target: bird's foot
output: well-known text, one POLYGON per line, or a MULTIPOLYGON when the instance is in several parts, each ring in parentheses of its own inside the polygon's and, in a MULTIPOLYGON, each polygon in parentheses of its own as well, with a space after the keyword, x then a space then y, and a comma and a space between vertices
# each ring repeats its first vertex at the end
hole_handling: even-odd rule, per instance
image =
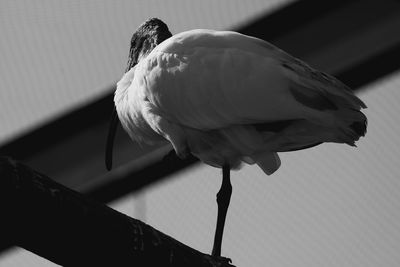
POLYGON ((224 257, 220 256, 218 257, 207 255, 205 255, 206 259, 208 260, 212 267, 236 267, 230 263, 232 263, 232 260, 229 258, 224 257))

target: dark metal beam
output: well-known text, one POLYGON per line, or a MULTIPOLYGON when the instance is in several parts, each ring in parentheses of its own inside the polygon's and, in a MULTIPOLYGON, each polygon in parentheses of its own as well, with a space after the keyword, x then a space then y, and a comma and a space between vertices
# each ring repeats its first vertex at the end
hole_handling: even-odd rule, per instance
POLYGON ((313 23, 314 20, 321 18, 329 14, 338 9, 342 8, 355 1, 354 0, 346 1, 329 1, 307 0, 305 1, 297 1, 271 14, 257 18, 246 25, 239 28, 238 31, 244 34, 257 37, 264 40, 272 40, 277 39, 284 35, 289 35, 308 24, 313 23))
POLYGON ((195 266, 199 267, 232 266, 222 259, 215 259, 187 246, 140 221, 127 216, 103 204, 98 203, 64 186, 20 163, 9 158, 0 157, 0 209, 2 216, 0 223, 0 235, 3 240, 5 236, 8 244, 12 243, 19 246, 62 266, 165 266, 178 267, 195 266))
POLYGON ((357 66, 353 66, 347 70, 343 70, 336 76, 352 88, 357 89, 367 84, 392 73, 400 69, 400 44, 397 44, 384 51, 373 57, 366 59, 357 66))

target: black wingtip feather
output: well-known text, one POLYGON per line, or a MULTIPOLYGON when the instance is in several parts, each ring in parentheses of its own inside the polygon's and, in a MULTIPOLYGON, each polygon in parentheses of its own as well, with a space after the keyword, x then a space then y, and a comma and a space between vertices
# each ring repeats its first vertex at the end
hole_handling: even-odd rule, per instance
POLYGON ((365 136, 367 128, 367 120, 363 121, 361 121, 353 122, 350 126, 353 131, 359 136, 365 136))
POLYGON ((350 127, 358 136, 365 136, 366 132, 367 132, 367 128, 368 122, 367 118, 362 112, 358 110, 353 110, 359 113, 362 117, 364 119, 356 121, 351 124, 350 127))

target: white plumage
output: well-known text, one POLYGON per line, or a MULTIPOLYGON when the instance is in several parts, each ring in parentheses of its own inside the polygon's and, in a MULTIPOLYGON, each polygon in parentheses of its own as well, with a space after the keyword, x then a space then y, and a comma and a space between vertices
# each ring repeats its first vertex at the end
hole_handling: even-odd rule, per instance
POLYGON ((280 162, 277 152, 295 150, 313 146, 323 142, 347 143, 352 146, 366 131, 366 117, 359 110, 366 107, 345 85, 331 76, 315 70, 281 50, 262 40, 234 32, 197 29, 176 34, 156 46, 149 54, 141 53, 137 65, 131 68, 118 83, 114 99, 119 118, 124 128, 133 140, 150 144, 169 141, 179 156, 191 153, 209 165, 220 167, 226 164, 233 168, 239 167, 242 161, 251 164, 256 163, 269 175, 279 168, 280 162))

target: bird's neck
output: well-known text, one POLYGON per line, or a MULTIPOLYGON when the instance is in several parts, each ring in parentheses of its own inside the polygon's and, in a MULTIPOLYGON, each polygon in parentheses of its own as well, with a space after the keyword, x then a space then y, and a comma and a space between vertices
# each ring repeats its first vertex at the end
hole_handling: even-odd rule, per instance
POLYGON ((117 86, 114 97, 114 101, 116 106, 121 105, 124 100, 126 101, 127 96, 128 92, 128 88, 129 88, 133 80, 134 76, 135 67, 134 67, 129 70, 129 71, 125 73, 121 79, 117 84, 117 86))
POLYGON ((129 71, 127 72, 117 84, 117 88, 114 97, 114 101, 120 122, 122 126, 131 138, 138 143, 154 144, 164 140, 163 138, 154 132, 144 119, 142 113, 142 102, 143 100, 140 96, 140 90, 133 85, 132 84, 134 78, 135 66, 129 71))

